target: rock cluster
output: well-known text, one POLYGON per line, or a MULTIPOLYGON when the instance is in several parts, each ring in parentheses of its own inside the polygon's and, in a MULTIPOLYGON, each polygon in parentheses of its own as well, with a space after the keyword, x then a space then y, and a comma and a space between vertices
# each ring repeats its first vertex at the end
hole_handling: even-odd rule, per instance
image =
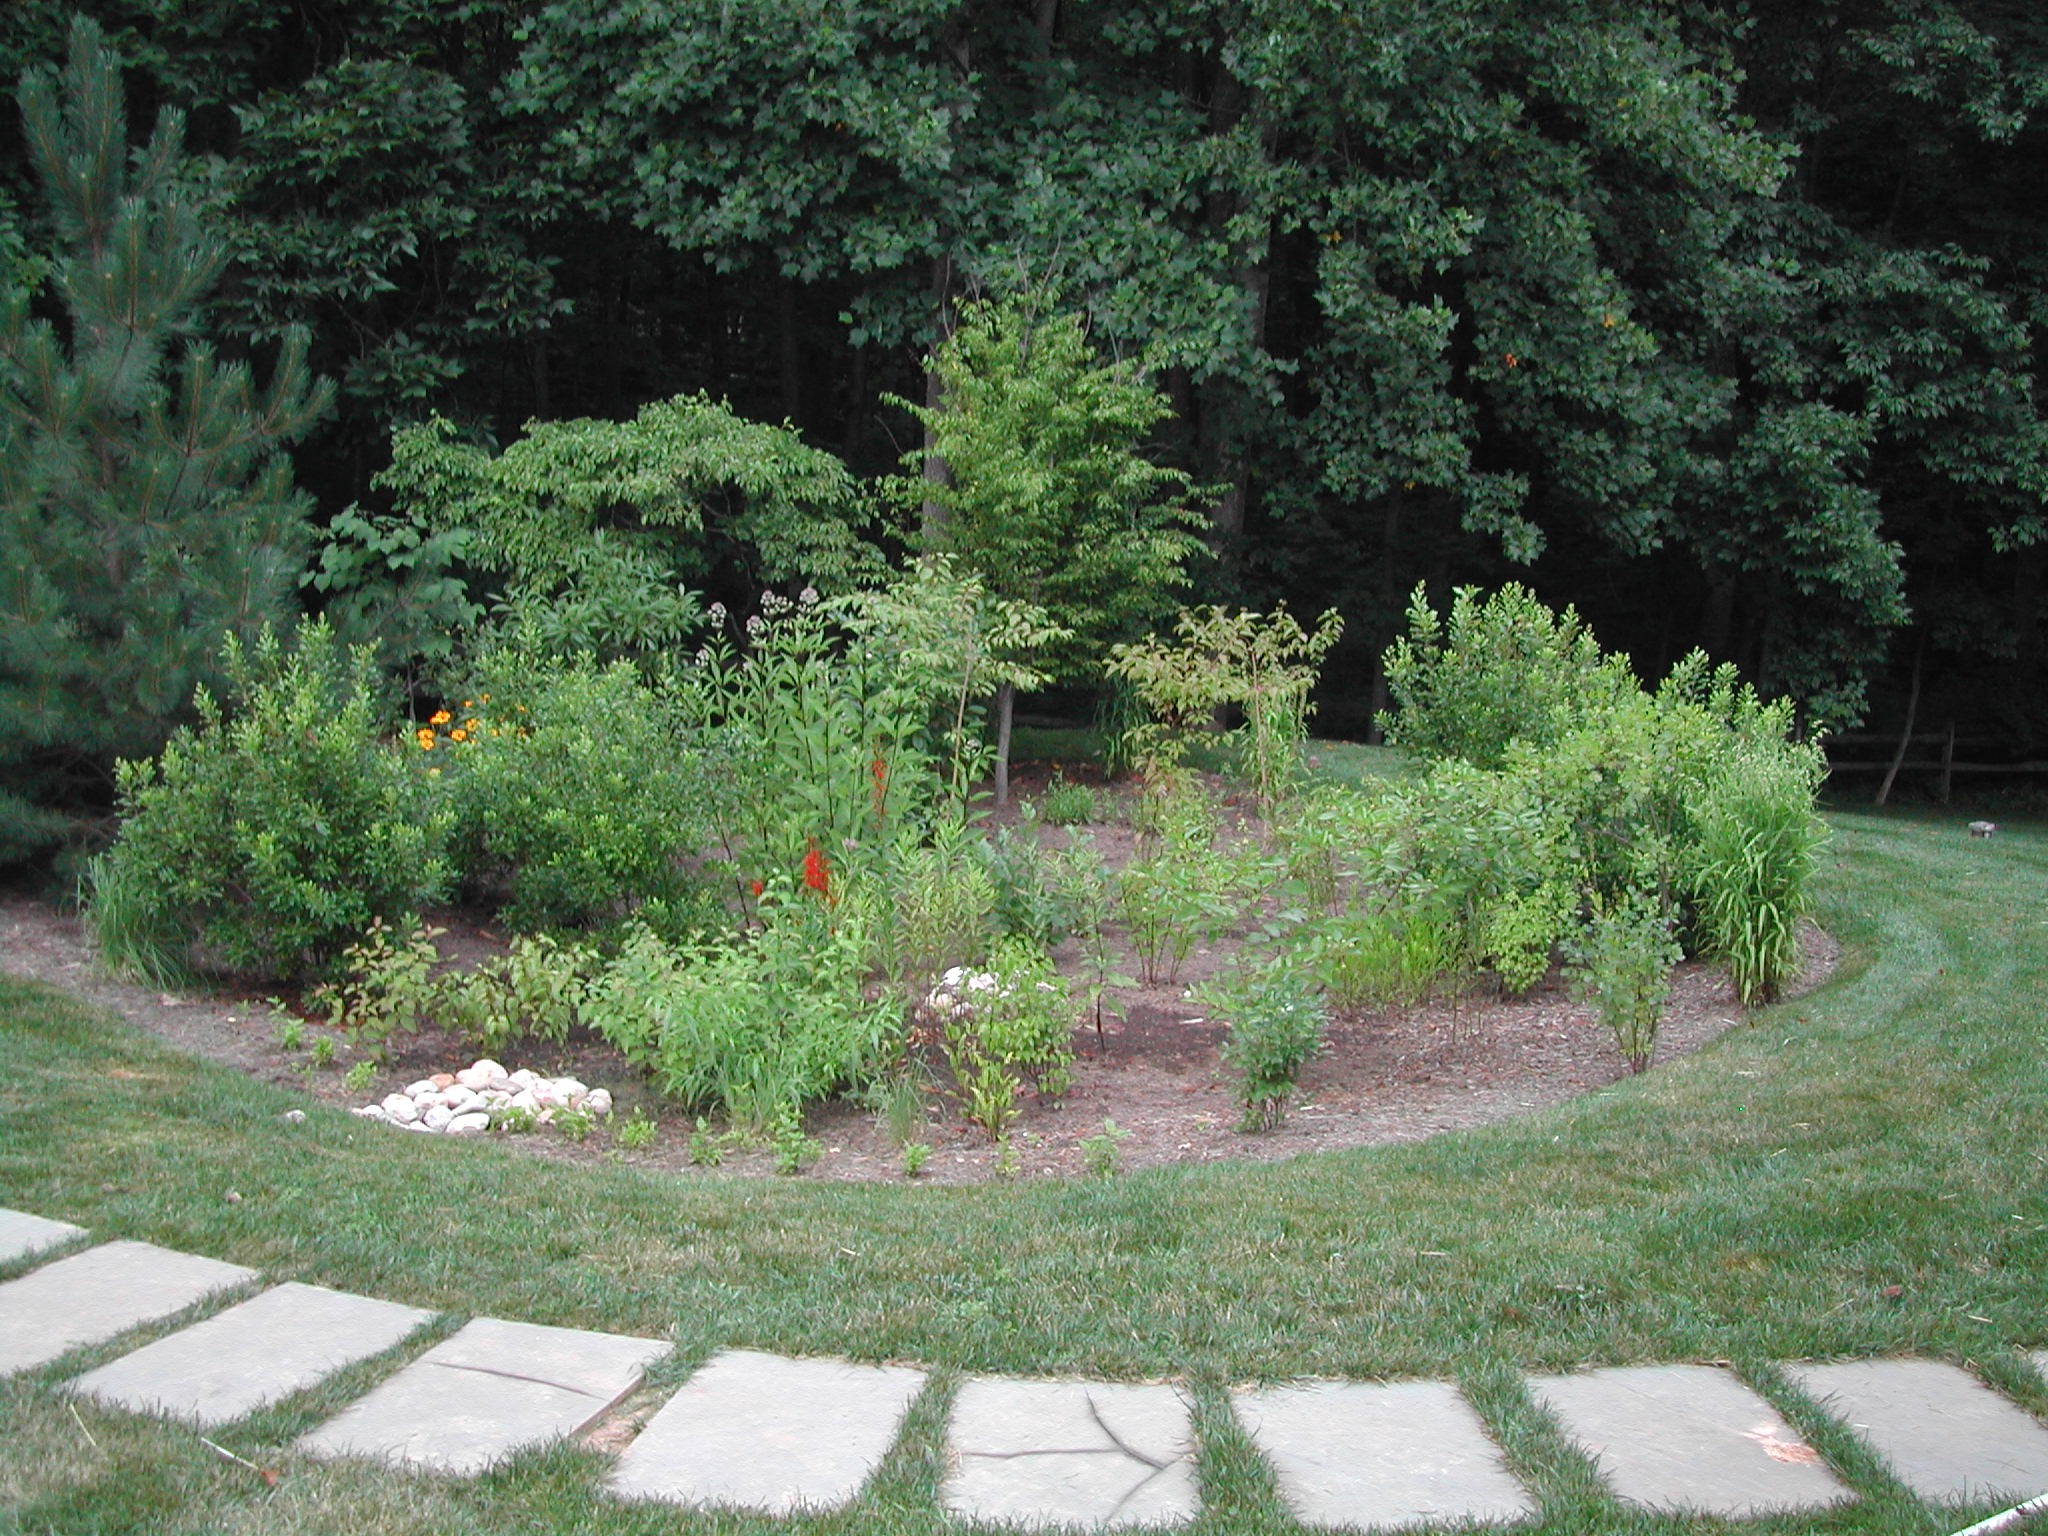
POLYGON ((458 1135, 482 1133, 498 1122, 524 1115, 535 1125, 549 1124, 560 1111, 573 1111, 599 1117, 611 1113, 612 1095, 603 1088, 593 1089, 572 1077, 546 1078, 529 1070, 509 1071, 494 1060, 482 1059, 455 1073, 438 1073, 385 1096, 381 1101, 353 1109, 355 1115, 388 1123, 413 1131, 458 1135))

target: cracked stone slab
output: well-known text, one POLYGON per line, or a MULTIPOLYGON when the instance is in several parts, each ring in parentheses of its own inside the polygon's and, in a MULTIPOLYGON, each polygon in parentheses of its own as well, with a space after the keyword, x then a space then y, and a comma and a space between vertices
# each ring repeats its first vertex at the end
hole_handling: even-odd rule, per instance
POLYGON ((779 1515, 836 1508, 852 1499, 889 1450, 926 1379, 923 1371, 822 1359, 794 1359, 756 1351, 727 1350, 710 1359, 652 1418, 620 1458, 606 1482, 611 1493, 626 1499, 741 1508, 779 1515))
POLYGON ((1571 1375, 1530 1378, 1534 1400, 1558 1416, 1570 1438, 1595 1461, 1618 1497, 1644 1507, 1740 1518, 1820 1508, 1855 1498, 1766 1401, 1724 1369, 1696 1364, 1606 1369, 1571 1375))
POLYGON ((1232 1403, 1239 1422, 1274 1468, 1281 1496, 1304 1524, 1387 1531, 1418 1524, 1466 1521, 1513 1522, 1536 1515, 1536 1505, 1508 1468, 1481 1420, 1451 1382, 1409 1381, 1383 1384, 1315 1382, 1236 1392, 1232 1403))
POLYGON ((1199 1503, 1188 1404, 1173 1386, 973 1377, 961 1384, 952 1411, 948 1434, 951 1469, 940 1490, 945 1510, 963 1518, 1036 1526, 1063 1524, 1094 1528, 1181 1523, 1195 1516, 1199 1503))
POLYGON ((346 1366, 391 1348, 434 1317, 429 1311, 294 1282, 281 1285, 73 1380, 68 1389, 114 1406, 181 1419, 203 1428, 227 1423, 311 1385, 346 1366))
POLYGON ((124 1240, 107 1243, 50 1263, 0 1287, 0 1376, 42 1366, 79 1347, 104 1342, 134 1327, 167 1318, 214 1293, 256 1279, 254 1270, 141 1242, 124 1240))
POLYGON ((1938 1361, 1894 1359, 1784 1367, 1788 1376, 1869 1444, 1902 1482, 1925 1500, 1948 1501, 2007 1495, 2026 1498, 2048 1488, 2048 1429, 1961 1368, 1938 1361))
POLYGON ((0 1207, 0 1263, 9 1263, 85 1234, 85 1230, 72 1224, 0 1207))
POLYGON ((318 1458, 357 1457, 456 1475, 471 1475, 521 1451, 542 1446, 582 1431, 636 1388, 647 1366, 666 1355, 673 1346, 661 1341, 479 1317, 419 1357, 342 1412, 297 1440, 297 1449, 318 1458))

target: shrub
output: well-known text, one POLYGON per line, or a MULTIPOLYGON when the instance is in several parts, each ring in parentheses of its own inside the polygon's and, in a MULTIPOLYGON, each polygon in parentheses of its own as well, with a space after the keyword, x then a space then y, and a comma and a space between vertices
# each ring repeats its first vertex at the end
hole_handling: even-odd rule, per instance
POLYGON ((1230 1026, 1222 1058, 1236 1078, 1236 1091, 1244 1110, 1241 1129, 1251 1133, 1280 1125, 1302 1069, 1323 1047, 1326 1016, 1323 998, 1307 977, 1292 966, 1246 967, 1203 989, 1200 1000, 1230 1026))
POLYGON ((502 651, 484 659, 476 693, 415 734, 422 766, 441 775, 457 816, 453 844, 465 888, 475 898, 501 901, 504 921, 519 930, 598 924, 655 903, 657 912, 690 914, 703 905, 703 886, 689 875, 683 859, 709 842, 714 784, 672 712, 625 661, 601 668, 587 661, 556 662, 502 651))
POLYGON ((251 651, 230 640, 223 655, 228 681, 226 709, 200 690, 197 727, 178 730, 155 763, 120 764, 121 833, 97 868, 109 909, 97 930, 116 964, 236 973, 248 977, 297 977, 318 971, 376 919, 396 922, 445 893, 447 821, 384 732, 372 690, 369 651, 344 652, 324 623, 314 623, 286 647, 267 631, 251 651))
POLYGON ((1616 903, 1597 902, 1583 928, 1568 948, 1576 992, 1593 1005, 1613 1035, 1632 1072, 1643 1072, 1651 1061, 1672 968, 1681 957, 1670 912, 1651 896, 1632 892, 1616 903))
POLYGON ((1176 616, 1174 641, 1157 638, 1111 648, 1108 671, 1136 692, 1150 716, 1123 750, 1140 761, 1180 762, 1192 732, 1207 729, 1216 711, 1229 705, 1242 709, 1243 724, 1230 734, 1243 776, 1262 803, 1274 804, 1297 780, 1312 691, 1324 658, 1342 634, 1342 619, 1333 609, 1322 614, 1313 632, 1305 631, 1282 604, 1271 615, 1213 607, 1183 610, 1176 616))
POLYGON ((578 1020, 593 957, 544 934, 515 936, 504 955, 487 959, 468 971, 448 973, 439 980, 436 997, 439 1022, 473 1041, 487 1054, 498 1055, 513 1042, 530 1037, 561 1044, 578 1020))
POLYGON ((1071 995, 1042 948, 1017 939, 998 943, 985 972, 948 971, 949 990, 934 994, 933 1005, 943 1018, 943 1045, 969 1120, 1000 1141, 1014 1114, 1019 1081, 1028 1082, 1042 1095, 1059 1095, 1070 1081, 1077 1010, 1071 995))
POLYGON ((1429 604, 1425 586, 1415 588, 1408 610, 1409 633, 1386 652, 1383 670, 1396 707, 1378 720, 1389 742, 1428 760, 1458 759, 1484 769, 1502 766, 1510 742, 1549 743, 1637 691, 1625 657, 1606 657, 1573 609, 1556 616, 1524 588, 1512 582, 1482 601, 1476 588, 1457 589, 1447 624, 1429 604))

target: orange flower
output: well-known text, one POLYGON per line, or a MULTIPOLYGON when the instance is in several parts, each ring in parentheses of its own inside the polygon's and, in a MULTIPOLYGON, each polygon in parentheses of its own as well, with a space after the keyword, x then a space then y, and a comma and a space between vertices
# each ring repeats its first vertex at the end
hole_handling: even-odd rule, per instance
POLYGON ((436 727, 448 724, 453 718, 450 712, 445 708, 435 712, 430 718, 429 723, 436 727))
POLYGON ((429 727, 420 727, 415 734, 416 740, 420 749, 424 751, 432 750, 436 742, 436 733, 429 727))

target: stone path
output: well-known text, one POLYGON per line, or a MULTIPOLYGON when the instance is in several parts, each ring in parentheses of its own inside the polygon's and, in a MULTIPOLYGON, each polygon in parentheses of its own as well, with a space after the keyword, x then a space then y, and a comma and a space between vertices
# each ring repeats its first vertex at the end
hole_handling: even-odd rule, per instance
MULTIPOLYGON (((68 1224, 0 1209, 0 1263, 20 1276, 0 1284, 0 1376, 51 1369, 72 1352, 171 1324, 170 1331, 53 1387, 103 1404, 213 1428, 293 1397, 345 1368, 395 1353, 383 1380, 295 1443, 307 1456, 367 1458, 430 1474, 460 1477, 580 1433, 606 1417, 672 1349, 665 1341, 480 1318, 405 1361, 395 1355, 435 1319, 423 1310, 292 1282, 271 1287, 180 1327, 177 1316, 260 1284, 253 1270, 134 1241, 76 1247, 90 1235, 68 1224)), ((610 1497, 783 1514, 834 1509, 852 1501, 885 1460, 928 1381, 922 1370, 726 1350, 698 1367, 646 1422, 603 1480, 610 1497)), ((976 1377, 959 1381, 946 1408, 941 1506, 961 1523, 1092 1529, 1180 1526, 1200 1512, 1199 1443, 1189 1399, 1172 1385, 976 1377)), ((1240 1429, 1271 1467, 1279 1495, 1305 1526, 1366 1531, 1484 1522, 1511 1526, 1541 1513, 1476 1412, 1451 1382, 1316 1382, 1235 1391, 1230 1404, 1240 1429)), ((1827 1508, 1857 1496, 1765 1397, 1722 1367, 1665 1364, 1532 1377, 1527 1392, 1622 1501, 1650 1510, 1738 1518, 1827 1508)), ((1896 1480, 1930 1503, 2015 1502, 2048 1489, 2048 1428, 1967 1372, 1939 1361, 1890 1360, 1782 1366, 1784 1381, 1863 1440, 1896 1480)), ((2048 1350, 2030 1358, 2048 1375, 2048 1350)))

